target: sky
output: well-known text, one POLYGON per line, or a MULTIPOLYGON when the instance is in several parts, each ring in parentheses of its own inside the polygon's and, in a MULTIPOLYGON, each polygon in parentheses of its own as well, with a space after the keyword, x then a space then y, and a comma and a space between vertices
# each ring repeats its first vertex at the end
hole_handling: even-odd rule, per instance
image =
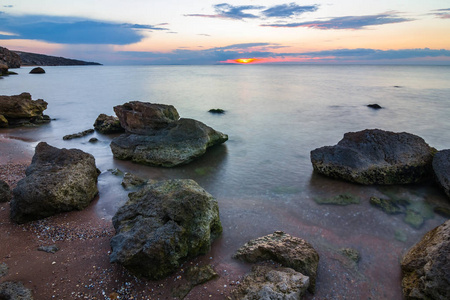
POLYGON ((259 64, 266 63, 289 64, 295 63, 322 64, 439 64, 450 65, 450 2, 446 0, 324 0, 281 1, 269 0, 201 0, 184 1, 180 0, 81 0, 71 1, 49 0, 0 0, 0 46, 13 50, 45 54, 98 62, 108 65, 153 64, 259 64))

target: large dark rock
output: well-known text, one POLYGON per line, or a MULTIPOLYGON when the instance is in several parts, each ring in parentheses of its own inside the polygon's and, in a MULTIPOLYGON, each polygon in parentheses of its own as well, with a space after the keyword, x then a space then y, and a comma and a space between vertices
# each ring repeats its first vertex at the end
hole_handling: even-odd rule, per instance
POLYGON ((210 249, 211 243, 222 231, 217 201, 194 181, 185 179, 154 182, 150 182, 135 193, 130 193, 128 202, 121 207, 113 218, 113 224, 117 234, 111 240, 112 252, 110 258, 111 262, 120 263, 134 273, 155 280, 160 279, 172 273, 188 258, 207 253, 210 249))
POLYGON ((254 266, 251 273, 246 275, 243 280, 236 289, 232 291, 232 299, 240 300, 243 299, 278 299, 295 300, 302 299, 309 285, 309 277, 302 274, 290 268, 275 268, 267 266, 254 266))
POLYGON ((33 298, 31 290, 27 289, 21 282, 4 282, 0 284, 0 299, 5 300, 33 300, 33 298))
POLYGON ((403 258, 401 263, 402 275, 402 284, 404 297, 408 300, 425 299, 445 300, 450 299, 450 220, 432 230, 425 235, 420 242, 413 246, 403 258))
MULTIPOLYGON (((19 95, 8 96, 2 95, 0 97, 0 116, 3 116, 7 121, 7 125, 12 126, 25 125, 31 123, 37 124, 41 123, 45 123, 50 121, 50 117, 43 115, 43 111, 47 108, 47 102, 41 99, 33 100, 29 93, 23 93, 19 95)), ((0 123, 5 123, 1 121, 0 119, 0 123)))
POLYGON ((444 190, 448 197, 450 197, 450 149, 446 149, 448 150, 443 150, 436 153, 433 159, 432 165, 435 176, 439 184, 444 190))
POLYGON ((115 106, 114 110, 120 121, 121 125, 125 129, 127 133, 142 134, 140 135, 152 134, 153 131, 167 127, 171 123, 175 122, 179 119, 179 115, 174 106, 170 105, 148 103, 148 102, 133 101, 121 105, 115 106))
POLYGON ((19 181, 16 188, 13 191, 13 198, 11 202, 11 218, 18 223, 22 223, 47 217, 62 212, 74 210, 81 210, 88 206, 98 192, 97 185, 97 179, 99 172, 95 164, 95 160, 93 156, 77 149, 59 149, 51 146, 44 142, 42 142, 37 145, 31 164, 26 171, 26 177, 19 181))
POLYGON ((0 64, 6 65, 9 68, 20 68, 21 64, 21 60, 19 56, 15 53, 11 51, 6 48, 2 47, 0 47, 0 64))
POLYGON ((270 260, 274 261, 282 265, 293 269, 298 272, 310 277, 310 285, 308 289, 310 292, 314 293, 318 265, 319 259, 319 255, 315 249, 307 242, 300 238, 291 236, 281 231, 278 231, 272 234, 249 241, 234 254, 234 258, 253 263, 270 260))
POLYGON ((9 202, 11 199, 11 191, 9 185, 4 181, 0 179, 0 202, 9 202))
POLYGON ((346 133, 341 141, 335 146, 326 146, 311 151, 311 160, 315 171, 328 176, 362 184, 405 184, 418 182, 430 178, 431 172, 431 163, 436 150, 428 145, 423 139, 415 135, 403 132, 397 133, 375 129, 346 133))
POLYGON ((151 135, 124 134, 112 140, 111 145, 111 149, 115 158, 126 160, 131 160, 137 163, 156 166, 171 167, 189 162, 205 153, 208 147, 225 142, 228 138, 228 136, 211 128, 200 122, 192 119, 182 119, 173 123, 162 129, 154 131, 151 135))
POLYGON ((93 125, 95 129, 101 133, 106 134, 117 133, 124 132, 124 128, 122 127, 118 118, 113 116, 109 116, 105 114, 100 114, 95 121, 93 125))

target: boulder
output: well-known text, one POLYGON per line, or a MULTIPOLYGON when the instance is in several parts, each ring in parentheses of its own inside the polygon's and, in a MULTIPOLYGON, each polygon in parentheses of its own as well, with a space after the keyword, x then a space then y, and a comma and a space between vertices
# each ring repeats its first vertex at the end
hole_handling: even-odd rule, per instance
POLYGON ((413 299, 430 299, 443 300, 450 299, 450 220, 447 220, 445 223, 428 232, 421 240, 408 251, 401 261, 403 294, 406 300, 413 299))
POLYGON ((11 218, 18 223, 22 223, 47 217, 61 212, 65 212, 73 210, 81 210, 87 207, 93 199, 98 194, 97 183, 99 172, 95 164, 95 160, 93 156, 77 149, 59 149, 51 146, 44 142, 40 142, 36 147, 35 152, 31 164, 26 171, 26 177, 19 181, 16 188, 13 191, 13 198, 11 201, 11 218))
POLYGON ((27 289, 21 282, 4 282, 0 284, 0 299, 11 300, 33 300, 33 298, 31 290, 27 289))
POLYGON ((125 129, 127 133, 141 134, 142 135, 150 134, 155 130, 161 129, 166 127, 170 124, 177 121, 180 118, 178 113, 174 106, 170 105, 148 103, 148 102, 133 101, 121 105, 115 106, 114 110, 120 121, 121 126, 125 129))
POLYGON ((290 268, 277 268, 266 266, 254 266, 251 273, 245 276, 241 284, 236 289, 232 291, 232 299, 240 300, 243 299, 274 299, 295 300, 302 299, 309 285, 309 277, 302 274, 290 268))
POLYGON ((20 68, 21 64, 21 60, 19 55, 3 47, 0 47, 0 64, 5 65, 9 68, 20 68))
POLYGON ((237 250, 233 257, 244 261, 252 263, 271 260, 281 264, 282 266, 290 268, 307 276, 310 278, 310 285, 308 289, 311 293, 314 293, 318 265, 319 259, 319 255, 315 249, 307 242, 300 238, 291 236, 281 231, 276 231, 275 233, 249 241, 243 246, 237 250))
POLYGON ((124 128, 122 127, 118 118, 113 116, 109 116, 105 114, 100 114, 95 121, 93 125, 95 129, 101 133, 106 134, 117 133, 124 132, 124 128))
POLYGON ((450 196, 450 149, 446 149, 448 150, 443 150, 436 153, 433 159, 432 165, 434 173, 438 183, 443 189, 449 198, 450 196))
POLYGON ((9 202, 11 199, 11 191, 9 185, 4 181, 0 179, 0 203, 3 202, 9 202))
MULTIPOLYGON (((191 119, 186 119, 182 118, 177 121, 170 122, 166 127, 157 130, 147 131, 147 135, 133 134, 127 133, 113 139, 110 145, 112 151, 115 158, 126 160, 132 160, 133 162, 155 166, 171 167, 187 163, 204 154, 208 147, 225 142, 228 138, 228 136, 211 128, 201 122, 191 119)), ((125 124, 121 121, 122 126, 125 124)))
POLYGON ((366 106, 373 109, 382 109, 382 107, 378 104, 370 104, 366 106))
POLYGON ((405 184, 419 182, 429 178, 431 173, 431 163, 436 150, 428 145, 423 139, 415 135, 403 132, 397 133, 375 129, 346 133, 343 139, 334 146, 326 146, 311 151, 311 161, 315 171, 327 176, 362 184, 405 184))
POLYGON ((47 102, 41 99, 33 100, 29 93, 23 93, 19 95, 8 96, 2 95, 0 97, 0 115, 3 116, 2 121, 0 119, 0 124, 4 124, 3 118, 6 119, 9 126, 14 126, 23 125, 28 123, 32 123, 36 124, 50 122, 50 117, 43 115, 43 111, 47 108, 47 102))
POLYGON ((135 274, 154 280, 163 278, 174 272, 186 259, 207 253, 210 249, 211 243, 222 231, 217 201, 194 181, 186 179, 181 180, 151 181, 135 193, 129 193, 129 200, 120 208, 113 218, 113 224, 117 234, 110 241, 112 251, 110 257, 111 262, 121 264, 135 274))
POLYGON ((32 69, 29 73, 30 74, 45 74, 45 70, 43 68, 39 67, 36 67, 32 69))

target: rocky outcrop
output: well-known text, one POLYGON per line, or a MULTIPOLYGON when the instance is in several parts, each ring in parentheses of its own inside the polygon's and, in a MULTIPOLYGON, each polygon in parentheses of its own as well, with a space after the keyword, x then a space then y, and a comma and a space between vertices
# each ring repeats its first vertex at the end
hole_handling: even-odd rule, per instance
POLYGON ((0 47, 0 65, 6 65, 8 69, 9 68, 20 68, 21 64, 21 60, 18 54, 15 53, 3 47, 0 47))
POLYGON ((127 133, 147 135, 152 133, 153 131, 165 128, 170 124, 176 122, 180 118, 178 113, 174 106, 170 105, 158 104, 137 101, 133 101, 121 105, 115 106, 114 110, 120 121, 121 125, 125 129, 127 133))
POLYGON ((31 124, 38 124, 50 122, 50 118, 42 113, 47 107, 47 102, 41 99, 33 100, 29 93, 23 93, 19 95, 7 96, 0 96, 0 123, 3 127, 12 126, 19 126, 31 124))
POLYGON ((105 114, 100 114, 95 121, 93 125, 95 129, 101 133, 106 134, 117 133, 124 132, 124 128, 122 127, 118 118, 113 116, 109 116, 105 114))
POLYGON ((11 202, 11 218, 18 223, 24 223, 28 221, 44 218, 61 212, 65 212, 73 210, 81 210, 87 207, 93 199, 98 194, 97 183, 97 178, 99 174, 95 164, 95 160, 93 156, 77 149, 59 149, 51 146, 44 142, 42 142, 37 145, 31 164, 26 171, 26 177, 19 181, 16 188, 13 191, 13 198, 11 202))
POLYGON ((430 178, 431 172, 431 163, 436 150, 428 145, 423 139, 415 135, 403 132, 397 133, 375 129, 346 133, 343 139, 334 146, 326 146, 311 151, 311 159, 314 170, 324 175, 362 184, 405 184, 418 182, 430 178))
POLYGON ((450 149, 446 149, 448 150, 443 150, 436 153, 433 159, 432 165, 434 173, 438 183, 443 189, 449 198, 450 196, 450 149))
POLYGON ((319 257, 317 251, 307 242, 300 238, 291 236, 281 231, 276 231, 275 233, 249 241, 234 254, 234 258, 253 263, 270 260, 277 262, 286 267, 291 268, 298 272, 310 277, 310 285, 308 289, 310 292, 314 293, 319 257))
POLYGON ((11 199, 11 191, 9 185, 4 181, 0 179, 0 202, 9 202, 11 199))
POLYGON ((63 140, 69 140, 77 138, 80 138, 90 134, 94 133, 94 129, 89 129, 73 134, 71 134, 63 136, 63 140))
POLYGON ((51 56, 42 54, 31 53, 19 51, 13 51, 20 57, 22 66, 62 66, 85 65, 101 65, 100 63, 94 62, 88 62, 74 59, 70 59, 62 57, 51 56))
POLYGON ((427 299, 445 300, 450 298, 450 220, 432 230, 425 235, 420 242, 413 246, 403 258, 401 264, 403 293, 406 300, 427 299))
POLYGON ((116 138, 111 142, 111 149, 115 158, 126 160, 131 160, 137 163, 156 166, 171 167, 189 162, 205 153, 208 147, 225 142, 228 138, 228 136, 211 128, 198 121, 190 119, 180 119, 177 111, 173 106, 157 104, 145 103, 135 101, 114 108, 122 126, 128 132, 116 138))
POLYGON ((302 299, 309 285, 309 277, 302 274, 290 268, 275 268, 267 266, 254 266, 251 273, 246 275, 243 280, 236 289, 232 291, 232 299, 238 300, 245 299, 278 299, 295 300, 302 299))
POLYGON ((21 282, 4 282, 0 284, 0 299, 11 300, 33 300, 33 298, 31 290, 27 289, 21 282))
POLYGON ((222 231, 217 201, 194 181, 185 179, 181 180, 156 181, 150 182, 135 193, 130 193, 128 202, 119 209, 113 218, 113 224, 117 234, 111 240, 112 252, 110 256, 111 262, 121 264, 134 273, 155 280, 160 279, 172 273, 188 258, 207 253, 210 249, 211 243, 222 231))
POLYGON ((30 74, 44 74, 46 73, 44 69, 40 67, 36 67, 32 69, 29 73, 30 74))

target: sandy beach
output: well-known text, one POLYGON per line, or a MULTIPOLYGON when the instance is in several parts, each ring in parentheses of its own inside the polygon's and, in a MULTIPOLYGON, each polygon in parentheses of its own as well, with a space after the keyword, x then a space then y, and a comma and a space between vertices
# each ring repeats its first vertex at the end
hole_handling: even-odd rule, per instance
MULTIPOLYGON (((173 299, 173 292, 185 285, 184 271, 191 265, 212 264, 221 277, 202 286, 195 287, 185 299, 221 299, 226 298, 236 280, 239 280, 241 272, 234 273, 221 266, 214 266, 212 254, 187 262, 176 274, 160 281, 151 281, 137 278, 122 267, 109 262, 110 247, 109 242, 114 233, 111 220, 99 217, 95 211, 96 198, 86 210, 61 214, 41 220, 19 225, 9 219, 9 203, 0 203, 0 239, 2 243, 0 250, 0 263, 5 263, 8 267, 7 274, 0 278, 0 282, 10 281, 21 282, 28 288, 32 290, 34 299, 38 300, 51 299, 173 299), (56 245, 59 250, 53 253, 38 250, 38 247, 56 245)), ((1 136, 0 141, 0 178, 14 188, 18 181, 25 176, 25 169, 30 164, 34 151, 31 143, 1 136)))

